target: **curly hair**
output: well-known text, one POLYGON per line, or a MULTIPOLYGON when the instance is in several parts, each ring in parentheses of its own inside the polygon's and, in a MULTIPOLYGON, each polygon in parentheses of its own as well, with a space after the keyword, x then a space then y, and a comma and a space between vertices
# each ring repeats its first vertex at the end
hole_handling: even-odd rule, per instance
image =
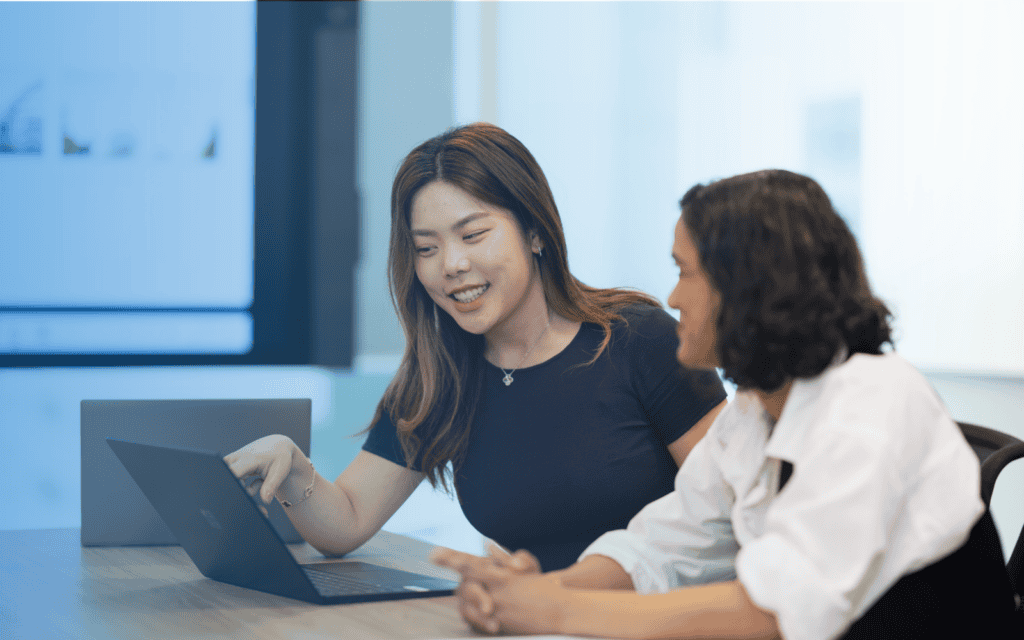
POLYGON ((717 355, 725 377, 740 388, 774 391, 790 379, 815 376, 824 371, 844 346, 850 353, 880 354, 882 345, 892 343, 890 310, 871 292, 857 242, 821 187, 811 178, 784 170, 768 170, 734 176, 691 188, 681 200, 682 218, 696 246, 703 269, 722 298, 716 325, 718 334, 717 355))

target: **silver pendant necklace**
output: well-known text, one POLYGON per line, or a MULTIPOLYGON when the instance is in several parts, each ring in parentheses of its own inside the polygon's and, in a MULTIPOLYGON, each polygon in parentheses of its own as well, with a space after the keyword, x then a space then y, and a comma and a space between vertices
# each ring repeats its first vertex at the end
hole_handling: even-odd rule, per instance
POLYGON ((514 380, 512 375, 526 360, 526 359, 541 340, 550 326, 550 316, 549 314, 547 324, 535 342, 515 367, 507 371, 503 368, 499 367, 505 375, 502 380, 505 386, 510 386, 514 380))

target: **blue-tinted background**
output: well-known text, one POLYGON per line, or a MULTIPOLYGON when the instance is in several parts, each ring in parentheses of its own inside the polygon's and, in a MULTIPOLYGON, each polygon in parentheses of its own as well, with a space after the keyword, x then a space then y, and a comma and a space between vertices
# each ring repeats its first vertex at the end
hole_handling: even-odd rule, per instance
POLYGON ((172 352, 245 353, 252 345, 252 325, 248 309, 253 299, 253 150, 255 63, 255 11, 252 3, 109 3, 4 3, 0 8, 0 234, 0 307, 52 309, 46 316, 0 314, 0 352, 172 352), (200 309, 217 313, 175 314, 170 321, 147 314, 61 314, 59 310, 118 308, 200 309))
MULTIPOLYGON (((454 124, 488 119, 508 129, 530 148, 547 174, 563 217, 573 271, 590 285, 634 285, 665 299, 672 285, 671 234, 680 195, 694 183, 771 165, 801 171, 819 179, 859 237, 874 285, 897 313, 900 351, 926 372, 955 417, 1024 436, 1024 82, 1024 6, 1017 3, 371 3, 360 5, 357 169, 362 218, 355 304, 355 366, 344 371, 307 367, 212 367, 0 370, 0 442, 9 455, 0 472, 7 500, 0 527, 75 526, 78 522, 78 402, 83 398, 246 397, 301 396, 314 398, 313 461, 326 476, 339 472, 359 448, 358 438, 395 367, 404 342, 387 294, 386 265, 390 183, 399 162, 414 145, 454 124)), ((26 153, 0 154, 0 297, 27 301, 61 292, 71 296, 156 295, 195 297, 242 309, 252 292, 251 167, 253 4, 179 3, 0 3, 0 120, 20 98, 20 124, 10 130, 26 153), (181 133, 157 153, 155 130, 144 122, 175 122, 181 133), (88 144, 93 155, 63 155, 62 122, 77 145, 88 144), (80 94, 99 107, 61 115, 60 106, 80 94), (131 232, 145 236, 149 252, 122 246, 131 232), (202 157, 216 120, 217 157, 202 157), (34 21, 34 38, 18 35, 23 21, 34 21), (129 105, 105 106, 108 95, 125 96, 129 105), (75 239, 78 253, 51 251, 75 239)), ((387 527, 465 549, 480 546, 453 503, 422 489, 387 527)), ((1014 540, 1024 518, 1018 490, 1024 483, 1024 464, 1006 470, 992 501, 1003 540, 1014 540)))

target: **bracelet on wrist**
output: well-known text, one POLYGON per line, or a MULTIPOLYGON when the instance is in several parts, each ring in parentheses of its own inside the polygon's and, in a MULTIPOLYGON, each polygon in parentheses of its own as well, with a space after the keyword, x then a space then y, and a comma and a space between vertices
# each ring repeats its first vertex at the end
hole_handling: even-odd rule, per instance
POLYGON ((315 469, 310 461, 307 459, 312 476, 310 482, 303 491, 301 496, 296 500, 292 500, 284 499, 279 497, 279 501, 283 507, 289 508, 297 505, 303 502, 310 497, 313 493, 316 477, 315 469))

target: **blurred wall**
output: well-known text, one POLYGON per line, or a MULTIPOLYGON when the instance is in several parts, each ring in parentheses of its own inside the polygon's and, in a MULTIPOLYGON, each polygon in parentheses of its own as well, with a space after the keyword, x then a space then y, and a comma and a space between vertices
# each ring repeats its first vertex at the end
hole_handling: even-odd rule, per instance
POLYGON ((402 160, 416 145, 452 126, 452 47, 453 5, 447 2, 433 3, 370 2, 362 5, 361 26, 360 112, 358 181, 362 202, 362 240, 361 261, 357 278, 357 314, 356 357, 358 366, 375 370, 392 371, 405 343, 389 294, 386 270, 390 223, 390 199, 391 183, 402 160))
MULTIPOLYGON (((366 425, 405 344, 386 289, 390 180, 407 151, 455 123, 491 119, 527 143, 548 175, 565 223, 573 270, 591 285, 637 285, 664 299, 671 285, 670 234, 680 195, 692 182, 773 164, 810 172, 822 181, 869 244, 868 265, 882 292, 904 313, 925 299, 937 310, 933 329, 921 311, 904 337, 955 417, 1024 436, 1024 376, 961 367, 954 371, 937 366, 945 353, 992 362, 992 352, 1023 370, 1016 341, 1024 338, 1019 281, 1024 270, 1024 190, 1012 191, 1023 146, 1010 144, 1022 134, 1019 42, 1007 34, 1024 32, 1020 4, 997 3, 973 13, 961 2, 932 13, 921 3, 417 3, 370 2, 362 5, 359 154, 359 183, 363 205, 362 256, 357 287, 357 360, 352 373, 307 368, 0 370, 0 443, 14 455, 0 470, 0 482, 10 492, 0 527, 75 526, 78 520, 78 400, 88 398, 313 396, 314 402, 313 460, 325 475, 337 474, 357 452, 360 440, 348 437, 366 425), (953 166, 1000 164, 990 190, 976 167, 963 183, 951 168, 929 173, 925 161, 953 166), (946 106, 901 93, 920 86, 946 106), (930 252, 901 263, 908 241, 930 252), (838 136, 829 149, 814 146, 824 135, 838 136), (961 85, 976 96, 951 99, 961 85), (943 343, 955 343, 955 351, 929 352, 943 343), (967 206, 981 190, 983 209, 967 206), (992 80, 1005 67, 1007 83, 992 80)), ((1018 488, 1024 484, 1024 463, 1015 463, 996 487, 992 507, 1005 543, 1017 537, 1024 515, 1018 488)), ((395 520, 410 530, 454 540, 461 524, 421 492, 395 520)))

